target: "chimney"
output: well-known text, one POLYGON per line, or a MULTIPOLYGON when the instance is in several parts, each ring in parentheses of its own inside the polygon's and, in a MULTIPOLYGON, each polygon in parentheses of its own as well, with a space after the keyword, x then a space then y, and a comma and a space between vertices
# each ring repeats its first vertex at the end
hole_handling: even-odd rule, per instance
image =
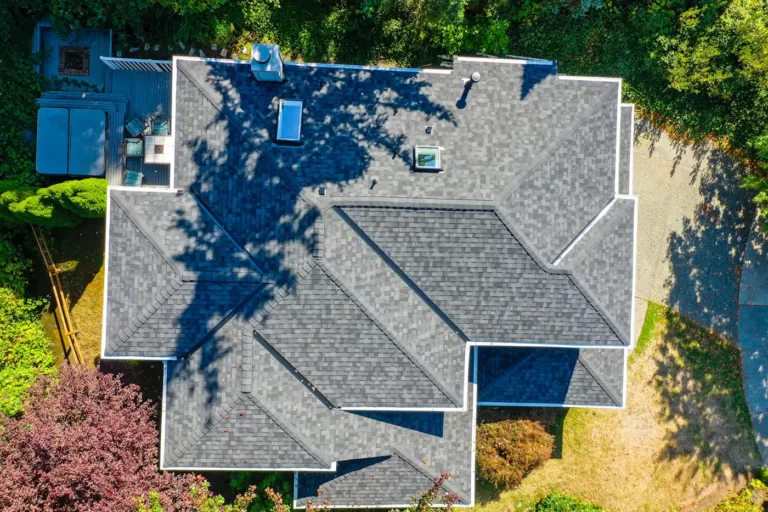
POLYGON ((251 70, 257 81, 266 82, 282 82, 284 78, 283 61, 278 45, 270 44, 260 44, 254 43, 252 46, 251 70))

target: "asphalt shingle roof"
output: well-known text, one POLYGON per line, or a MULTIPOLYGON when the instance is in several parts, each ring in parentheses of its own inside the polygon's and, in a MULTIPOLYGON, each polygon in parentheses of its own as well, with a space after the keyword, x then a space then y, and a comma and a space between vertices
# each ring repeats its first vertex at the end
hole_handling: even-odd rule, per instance
POLYGON ((334 505, 405 505, 441 471, 454 473, 449 485, 466 505, 472 502, 473 413, 476 395, 513 402, 619 406, 623 401, 623 348, 630 340, 634 199, 615 198, 628 179, 627 115, 618 118, 620 82, 565 79, 551 66, 456 60, 451 72, 386 71, 287 64, 285 83, 256 83, 246 64, 176 59, 174 193, 110 190, 105 356, 174 357, 166 363, 163 468, 299 469, 297 506, 328 497, 334 505), (302 145, 288 148, 274 144, 279 99, 303 99, 302 145), (414 145, 440 145, 444 173, 411 173, 414 145), (475 383, 469 356, 472 342, 543 344, 535 349, 505 346, 480 349, 480 383, 475 383), (478 70, 482 81, 467 89, 462 79, 478 70))
POLYGON ((623 383, 622 378, 624 353, 623 349, 513 348, 480 347, 478 357, 479 363, 478 374, 482 376, 479 383, 478 400, 482 404, 506 403, 539 405, 548 404, 561 406, 590 405, 623 406, 623 383))

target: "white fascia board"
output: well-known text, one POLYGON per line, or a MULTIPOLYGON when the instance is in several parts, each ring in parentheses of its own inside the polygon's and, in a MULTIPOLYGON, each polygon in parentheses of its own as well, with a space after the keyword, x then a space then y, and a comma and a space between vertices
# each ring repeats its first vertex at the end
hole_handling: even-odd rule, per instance
POLYGON ((256 468, 252 467, 206 467, 186 466, 182 467, 168 466, 161 466, 160 470, 169 471, 185 471, 228 472, 272 472, 276 471, 281 472, 301 472, 324 473, 332 473, 337 471, 337 463, 334 461, 329 469, 308 468, 290 467, 286 468, 274 467, 260 467, 256 468))
POLYGON ((607 82, 622 83, 622 78, 607 77, 585 76, 573 76, 569 75, 557 74, 558 78, 562 80, 590 81, 601 82, 607 82))
POLYGON ((581 404, 577 405, 571 404, 533 403, 535 402, 528 403, 508 402, 478 402, 478 406, 516 407, 537 407, 560 408, 587 408, 594 409, 592 408, 605 409, 622 409, 625 407, 614 405, 613 406, 607 405, 589 405, 581 404))
MULTIPOLYGON (((390 509, 388 510, 397 509, 407 509, 413 505, 412 503, 407 503, 403 504, 372 505, 335 505, 331 504, 327 505, 319 508, 336 509, 390 509)), ((452 508, 466 508, 473 507, 475 504, 454 504, 452 508)), ((434 503, 431 508, 444 508, 447 506, 442 503, 434 503)), ((305 504, 304 506, 293 506, 294 509, 302 510, 307 508, 305 504)), ((313 500, 313 505, 315 501, 313 500)))
POLYGON ((112 360, 125 360, 148 361, 176 361, 178 358, 175 356, 142 356, 120 355, 103 355, 101 359, 112 360))
POLYGON ((634 141, 635 119, 635 105, 633 104, 622 103, 621 107, 632 107, 631 116, 630 139, 630 145, 629 152, 630 150, 629 169, 629 189, 628 191, 629 195, 632 195, 633 187, 633 164, 634 160, 633 153, 634 141))
POLYGON ((441 74, 448 75, 452 74, 452 69, 426 68, 403 68, 360 65, 331 64, 329 63, 313 63, 291 62, 286 61, 283 65, 288 66, 310 68, 317 68, 340 69, 366 71, 383 71, 409 73, 422 73, 441 74))
POLYGON ((632 266, 632 277, 630 327, 630 347, 634 347, 636 340, 635 333, 636 328, 635 324, 636 316, 636 303, 637 267, 637 255, 638 223, 639 201, 638 197, 634 197, 635 202, 634 207, 633 232, 633 243, 632 266))
POLYGON ((107 188, 106 210, 105 219, 106 224, 105 231, 105 246, 104 269, 104 288, 103 293, 101 347, 101 357, 104 358, 106 346, 108 292, 109 281, 108 277, 109 261, 110 224, 111 198, 110 190, 113 188, 109 186, 107 188))
POLYGON ((163 466, 165 447, 165 437, 166 415, 166 401, 167 379, 167 362, 163 361, 163 373, 162 396, 162 401, 160 405, 161 409, 160 441, 159 453, 160 469, 164 467, 163 466))
POLYGON ((618 83, 617 99, 616 110, 617 108, 616 120, 617 118, 616 135, 615 160, 615 194, 619 193, 620 160, 621 140, 620 134, 621 122, 621 106, 622 84, 621 79, 618 83))
POLYGON ((469 345, 481 347, 485 346, 508 347, 523 347, 546 348, 559 348, 582 349, 627 349, 629 345, 618 345, 614 344, 608 345, 580 344, 548 343, 543 342, 539 343, 504 342, 489 342, 477 341, 475 342, 468 342, 469 345))
POLYGON ((524 65, 551 66, 555 65, 553 61, 516 59, 506 58, 480 57, 475 57, 457 56, 456 61, 468 62, 491 63, 501 64, 524 65))
POLYGON ((171 101, 171 129, 174 147, 174 156, 171 160, 169 168, 169 172, 170 176, 169 181, 169 186, 172 190, 175 184, 175 162, 177 138, 176 136, 177 130, 176 120, 177 102, 176 94, 177 86, 177 58, 173 57, 171 76, 172 77, 171 92, 172 96, 171 101))
MULTIPOLYGON (((558 266, 561 262, 568 254, 586 235, 607 213, 617 200, 615 195, 603 208, 571 242, 566 247, 555 260, 552 264, 554 266, 558 266)), ((618 181, 616 181, 617 185, 618 181)))
POLYGON ((470 504, 467 506, 474 507, 475 503, 475 488, 476 476, 475 472, 476 462, 476 436, 477 424, 478 388, 478 360, 479 350, 476 346, 472 348, 474 352, 473 365, 473 384, 475 388, 473 395, 473 406, 472 429, 471 454, 471 464, 470 466, 471 472, 470 504))
POLYGON ((176 194, 181 190, 171 187, 162 187, 164 188, 156 187, 138 187, 122 186, 110 185, 107 190, 116 190, 137 193, 161 193, 176 194))
POLYGON ((622 402, 621 409, 626 409, 627 404, 628 400, 627 392, 628 384, 628 359, 630 350, 625 350, 623 366, 623 372, 622 395, 622 402))

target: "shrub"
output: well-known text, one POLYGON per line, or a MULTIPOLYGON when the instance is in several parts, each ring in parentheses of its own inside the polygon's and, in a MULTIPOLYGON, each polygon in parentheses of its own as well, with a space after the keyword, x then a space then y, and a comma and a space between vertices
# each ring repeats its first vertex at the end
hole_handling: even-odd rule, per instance
POLYGON ((603 508, 599 506, 582 502, 574 498, 558 493, 550 493, 537 504, 535 508, 536 512, 602 512, 603 508))
POLYGON ((33 187, 24 186, 14 181, 0 181, 0 218, 14 222, 25 222, 47 227, 74 227, 84 218, 103 218, 106 211, 106 195, 107 183, 105 179, 89 178, 91 179, 66 181, 46 188, 37 189, 33 187))
POLYGON ((23 255, 20 249, 14 242, 14 235, 10 229, 4 228, 0 233, 0 286, 9 289, 17 294, 22 295, 27 282, 26 275, 31 267, 31 260, 23 255))
POLYGON ((551 456, 554 445, 554 437, 546 432, 540 423, 528 420, 507 420, 495 423, 488 423, 481 425, 477 428, 477 452, 476 456, 480 471, 480 475, 498 486, 512 487, 518 485, 529 471, 539 466, 548 460, 551 456))
POLYGON ((53 359, 47 338, 40 323, 38 311, 43 302, 23 298, 11 289, 0 287, 0 361, 0 416, 13 416, 22 412, 22 403, 29 387, 37 375, 51 375, 55 372, 53 359))
POLYGON ((256 493, 248 509, 253 512, 271 512, 275 510, 275 502, 265 493, 268 488, 282 496, 287 496, 291 494, 291 483, 279 472, 272 472, 265 475, 254 474, 253 472, 236 472, 231 474, 230 478, 229 485, 233 492, 240 494, 246 492, 250 489, 255 489, 256 493), (256 480, 260 481, 254 485, 256 480))
POLYGON ((154 421, 154 406, 143 400, 136 385, 123 386, 118 377, 99 373, 96 369, 73 365, 60 367, 58 381, 41 376, 29 390, 23 417, 6 419, 0 445, 0 510, 9 511, 87 510, 95 512, 125 512, 134 510, 137 497, 151 491, 157 492, 158 502, 166 511, 175 510, 188 499, 189 490, 194 481, 191 475, 158 472, 158 434, 154 421))
POLYGON ((753 479, 747 488, 738 493, 732 493, 724 500, 717 505, 713 512, 759 512, 763 510, 763 506, 768 498, 766 492, 768 489, 764 483, 758 479, 753 479))
POLYGON ((87 178, 89 179, 67 181, 39 190, 38 194, 59 204, 64 208, 81 217, 88 218, 104 218, 106 213, 107 180, 98 178, 87 178))

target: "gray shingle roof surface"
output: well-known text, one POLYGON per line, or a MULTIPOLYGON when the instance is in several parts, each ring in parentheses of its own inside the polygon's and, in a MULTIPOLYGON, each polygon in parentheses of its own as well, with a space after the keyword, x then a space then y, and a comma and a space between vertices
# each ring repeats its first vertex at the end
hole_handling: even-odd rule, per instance
POLYGON ((630 194, 631 179, 630 170, 632 158, 632 153, 633 143, 632 136, 634 105, 623 105, 621 108, 620 131, 620 150, 619 173, 619 193, 624 194, 630 194))
POLYGON ((271 346, 285 358, 326 397, 337 407, 351 406, 358 407, 455 407, 452 403, 386 333, 317 266, 286 297, 280 298, 277 306, 254 326, 271 346))
POLYGON ((629 339, 631 327, 630 325, 633 302, 632 291, 633 271, 632 260, 635 249, 634 244, 634 228, 637 221, 635 213, 636 199, 623 198, 617 200, 605 214, 559 263, 560 267, 572 269, 602 305, 604 309, 610 313, 627 339, 629 339))
POLYGON ((550 153, 542 156, 541 162, 536 165, 521 179, 512 183, 500 200, 500 205, 516 227, 528 237, 545 260, 552 263, 562 251, 613 197, 616 180, 616 153, 617 113, 616 92, 608 90, 605 99, 613 97, 613 102, 603 101, 587 114, 586 119, 550 153))
MULTIPOLYGON (((282 468, 328 469, 339 461, 336 472, 298 477, 302 499, 324 486, 336 505, 404 504, 442 470, 455 473, 450 485, 470 504, 474 389, 466 359, 468 341, 627 345, 629 333, 633 217, 620 199, 554 268, 551 264, 615 195, 617 104, 620 83, 561 79, 552 67, 455 60, 452 73, 443 74, 286 65, 286 83, 256 83, 246 64, 176 60, 174 186, 185 189, 177 195, 111 190, 107 315, 105 355, 177 356, 167 363, 163 467, 282 468), (287 148, 274 145, 279 99, 303 99, 302 146, 287 148), (441 145, 445 173, 411 173, 413 145, 441 145), (457 408, 449 412, 348 411, 337 406, 457 408), (480 71, 482 82, 465 89, 463 78, 480 71)), ((486 365, 481 389, 516 395, 514 402, 620 404, 623 366, 617 363, 618 349, 504 349, 515 350, 486 365)))
POLYGON ((478 374, 482 376, 479 383, 478 401, 485 404, 501 403, 566 405, 602 405, 615 407, 623 405, 623 385, 624 349, 584 349, 480 347, 478 357, 479 363, 478 374))
MULTIPOLYGON (((310 473, 303 474, 299 480, 295 505, 304 508, 310 500, 317 506, 327 501, 337 507, 362 505, 375 506, 408 505, 414 497, 430 488, 436 476, 417 468, 418 464, 397 452, 389 456, 343 461, 338 464, 338 471, 332 474, 310 473)), ((436 499, 436 503, 440 503, 442 496, 436 499)))
POLYGON ((243 353, 244 349, 243 337, 248 335, 248 330, 239 319, 233 319, 215 334, 186 360, 168 362, 166 386, 166 446, 164 463, 166 467, 279 468, 330 468, 330 462, 320 450, 309 444, 274 412, 241 386, 243 353))
POLYGON ((596 309, 567 275, 551 273, 540 267, 492 211, 346 207, 342 210, 445 312, 472 341, 609 344, 622 344, 620 340, 596 309))

